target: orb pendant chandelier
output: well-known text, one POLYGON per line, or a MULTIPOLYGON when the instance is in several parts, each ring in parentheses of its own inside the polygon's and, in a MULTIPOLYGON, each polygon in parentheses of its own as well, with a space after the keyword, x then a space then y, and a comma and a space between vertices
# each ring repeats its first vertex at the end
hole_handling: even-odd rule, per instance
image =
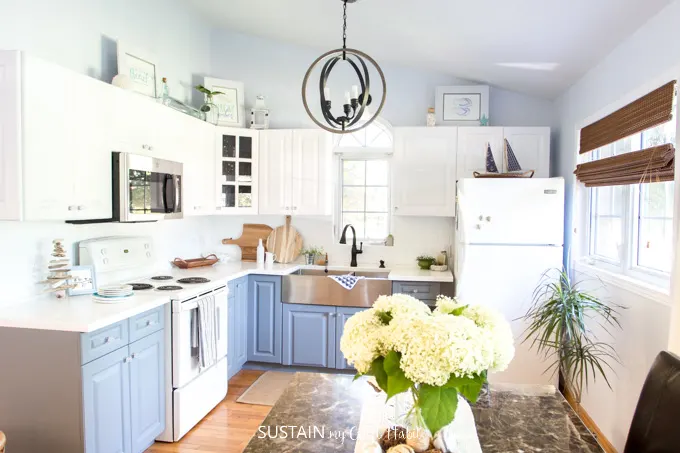
POLYGON ((305 109, 312 120, 320 127, 333 133, 342 134, 353 133, 368 126, 382 111, 386 98, 386 83, 383 71, 374 59, 365 53, 358 50, 347 48, 347 3, 353 3, 358 0, 343 0, 343 48, 327 52, 314 61, 305 75, 302 88, 302 96, 305 109), (332 104, 330 100, 330 90, 327 86, 329 76, 338 63, 349 64, 357 77, 358 83, 345 92, 345 101, 342 108, 342 114, 336 117, 332 112, 332 104), (320 108, 323 115, 323 121, 319 120, 312 114, 307 101, 307 87, 310 76, 314 69, 323 63, 319 83, 320 108), (371 88, 369 70, 367 63, 373 66, 381 78, 382 86, 382 99, 373 116, 368 119, 363 117, 367 112, 367 107, 372 104, 373 99, 370 93, 371 88))

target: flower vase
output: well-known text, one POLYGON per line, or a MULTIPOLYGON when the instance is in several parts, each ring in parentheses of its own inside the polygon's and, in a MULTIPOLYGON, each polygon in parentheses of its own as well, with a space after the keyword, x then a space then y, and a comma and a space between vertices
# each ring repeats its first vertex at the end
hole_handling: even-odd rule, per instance
MULTIPOLYGON (((440 430, 433 437, 434 447, 445 453, 483 453, 478 438, 473 412, 470 405, 466 399, 458 394, 458 403, 454 419, 451 423, 440 430)), ((421 429, 426 429, 422 416, 421 409, 414 405, 413 393, 409 391, 404 393, 397 395, 385 403, 383 426, 392 426, 396 425, 405 427, 410 434, 421 429)))
POLYGON ((306 264, 309 265, 314 265, 315 263, 316 255, 310 254, 306 254, 305 256, 306 264))
POLYGON ((219 119, 219 111, 218 106, 213 103, 210 100, 204 104, 200 109, 205 115, 205 121, 217 126, 219 119))

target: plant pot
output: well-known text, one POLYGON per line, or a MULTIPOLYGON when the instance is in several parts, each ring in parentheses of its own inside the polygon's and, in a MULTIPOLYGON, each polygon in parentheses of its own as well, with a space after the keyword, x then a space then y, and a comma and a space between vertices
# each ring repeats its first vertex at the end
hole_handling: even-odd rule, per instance
POLYGON ((305 260, 307 265, 314 265, 315 263, 316 255, 308 254, 305 255, 305 260))
POLYGON ((434 260, 418 260, 418 266, 423 270, 429 270, 431 265, 434 263, 434 260))

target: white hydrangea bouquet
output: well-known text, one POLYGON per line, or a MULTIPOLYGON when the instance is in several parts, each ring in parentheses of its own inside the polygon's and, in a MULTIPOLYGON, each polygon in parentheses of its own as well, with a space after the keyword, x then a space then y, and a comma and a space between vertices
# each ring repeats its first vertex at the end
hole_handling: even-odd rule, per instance
POLYGON ((499 312, 483 306, 465 305, 454 298, 438 296, 434 312, 418 299, 402 294, 379 297, 371 309, 355 314, 346 323, 340 346, 345 357, 358 371, 357 376, 373 376, 379 386, 387 395, 388 399, 405 392, 412 392, 414 403, 412 411, 416 422, 434 434, 454 420, 460 394, 472 403, 476 402, 489 372, 505 370, 514 356, 514 341, 510 325, 499 312))

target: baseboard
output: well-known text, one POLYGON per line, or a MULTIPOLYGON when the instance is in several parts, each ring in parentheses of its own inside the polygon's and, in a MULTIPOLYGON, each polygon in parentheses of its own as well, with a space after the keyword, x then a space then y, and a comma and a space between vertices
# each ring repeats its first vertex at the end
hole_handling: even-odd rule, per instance
POLYGON ((576 400, 571 392, 565 389, 563 393, 567 401, 588 429, 593 435, 606 453, 618 453, 617 451, 611 443, 602 432, 597 425, 581 405, 576 400))

